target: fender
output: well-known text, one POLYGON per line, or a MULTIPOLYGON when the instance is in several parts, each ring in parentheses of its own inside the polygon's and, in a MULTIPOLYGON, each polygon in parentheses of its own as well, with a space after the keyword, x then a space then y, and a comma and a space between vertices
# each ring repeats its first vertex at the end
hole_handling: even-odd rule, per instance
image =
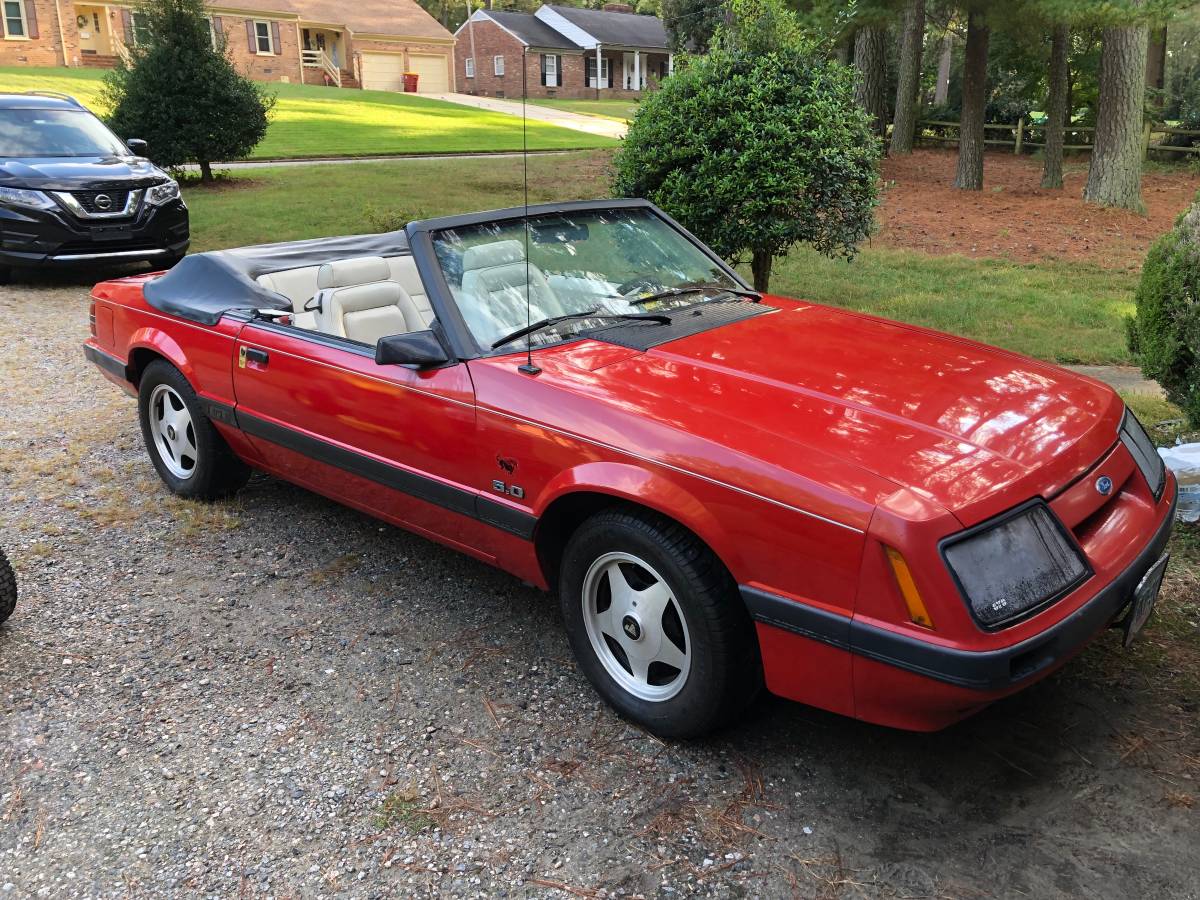
POLYGON ((700 500, 675 480, 633 464, 618 462, 590 462, 565 470, 553 478, 540 493, 534 508, 534 514, 540 524, 548 508, 556 501, 571 494, 588 492, 604 494, 629 501, 654 510, 673 519, 691 530, 714 551, 730 571, 738 571, 742 566, 736 550, 736 542, 732 541, 723 527, 700 500))
POLYGON ((184 351, 175 340, 160 329, 152 326, 143 326, 134 331, 127 342, 126 353, 127 365, 131 362, 135 352, 140 349, 150 349, 165 358, 181 372, 199 393, 200 387, 195 370, 184 351))

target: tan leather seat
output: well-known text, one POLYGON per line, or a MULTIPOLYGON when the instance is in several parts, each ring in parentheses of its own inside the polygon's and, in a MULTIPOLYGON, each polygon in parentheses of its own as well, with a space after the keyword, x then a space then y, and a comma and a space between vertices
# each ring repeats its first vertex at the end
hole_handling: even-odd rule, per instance
POLYGON ((564 310, 543 273, 536 265, 526 263, 524 248, 519 240, 506 240, 467 248, 463 255, 462 314, 478 339, 485 344, 533 320, 563 314, 564 310), (526 310, 526 289, 528 275, 529 311, 526 310))
POLYGON ((418 308, 406 291, 391 278, 391 271, 387 260, 382 257, 361 257, 336 261, 321 266, 317 275, 317 293, 313 300, 318 331, 373 345, 382 337, 425 329, 425 322, 418 308))

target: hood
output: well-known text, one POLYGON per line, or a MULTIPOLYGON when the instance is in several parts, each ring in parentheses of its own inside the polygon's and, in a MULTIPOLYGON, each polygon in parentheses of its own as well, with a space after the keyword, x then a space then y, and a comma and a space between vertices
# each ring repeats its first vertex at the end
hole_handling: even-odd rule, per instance
POLYGON ((148 160, 137 157, 77 157, 33 159, 6 159, 0 162, 0 183, 15 187, 48 190, 92 190, 137 188, 161 182, 167 177, 164 172, 148 160))
POLYGON ((1051 496, 1083 474, 1115 443, 1124 406, 1115 392, 1101 383, 1063 369, 963 339, 834 308, 768 298, 779 310, 664 344, 646 353, 598 355, 593 342, 565 346, 559 375, 569 381, 577 368, 580 382, 639 412, 680 424, 687 432, 805 477, 846 464, 934 500, 968 526, 1032 496, 1051 496))

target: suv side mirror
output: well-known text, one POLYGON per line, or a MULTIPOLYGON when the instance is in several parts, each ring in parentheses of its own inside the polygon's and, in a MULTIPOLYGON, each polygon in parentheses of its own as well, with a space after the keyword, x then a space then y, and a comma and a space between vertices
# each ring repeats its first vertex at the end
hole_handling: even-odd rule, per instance
POLYGON ((433 368, 449 362, 449 356, 432 330, 424 330, 384 337, 379 340, 376 347, 375 362, 380 365, 401 365, 419 369, 433 368))
POLYGON ((133 154, 139 156, 145 156, 149 146, 145 140, 135 138, 126 141, 126 145, 133 154))

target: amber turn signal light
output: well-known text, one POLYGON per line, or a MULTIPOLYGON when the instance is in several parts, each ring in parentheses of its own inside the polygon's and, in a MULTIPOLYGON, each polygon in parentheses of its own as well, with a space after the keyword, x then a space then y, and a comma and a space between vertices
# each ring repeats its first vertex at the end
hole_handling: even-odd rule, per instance
POLYGON ((931 629, 935 626, 924 604, 906 561, 899 551, 885 546, 885 551, 889 562, 895 576, 898 587, 907 607, 910 618, 914 623, 931 629))

